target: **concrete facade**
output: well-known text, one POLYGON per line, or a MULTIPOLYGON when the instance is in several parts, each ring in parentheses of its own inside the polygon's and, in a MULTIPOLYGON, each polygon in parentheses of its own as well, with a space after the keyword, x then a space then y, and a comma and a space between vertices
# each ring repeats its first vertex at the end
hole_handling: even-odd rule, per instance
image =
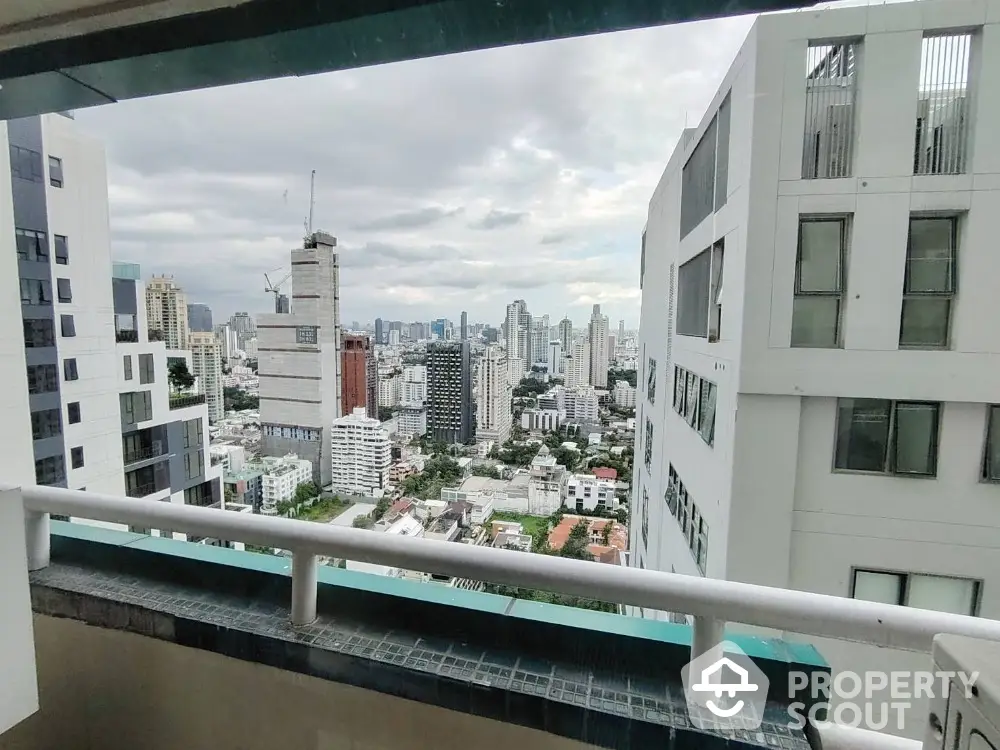
MULTIPOLYGON (((1000 88, 983 84, 1000 63, 1000 2, 930 1, 760 16, 700 123, 684 133, 651 200, 644 234, 639 384, 631 522, 631 565, 850 597, 873 598, 994 618, 1000 616, 1000 491, 991 464, 1000 392, 1000 337, 993 229, 1000 206, 1000 153, 993 135, 1000 113, 1000 88), (971 32, 967 52, 952 68, 968 67, 947 106, 964 108, 964 123, 944 132, 943 156, 957 157, 950 168, 926 174, 923 132, 945 108, 927 113, 928 90, 920 87, 933 34, 971 32), (942 346, 901 346, 906 299, 921 298, 908 284, 927 269, 953 281, 935 299, 949 299, 942 346), (837 302, 829 319, 804 315, 814 303, 804 273, 817 267, 801 239, 815 220, 839 222, 840 249, 819 259, 837 283, 822 292, 837 302), (957 230, 916 261, 909 254, 923 219, 950 220, 957 230), (854 97, 821 125, 810 119, 823 81, 854 97), (692 205, 698 180, 684 175, 713 155, 715 193, 692 205), (804 346, 801 336, 825 320, 830 332, 828 344, 804 346), (853 49, 835 57, 815 39, 836 39, 853 49), (875 465, 850 468, 862 446, 875 456, 875 465), (829 127, 837 132, 840 153, 832 151, 829 127), (700 258, 710 273, 691 275, 700 258), (813 178, 817 166, 834 176, 813 178)), ((914 669, 926 664, 924 656, 818 640, 817 647, 836 669, 914 669)), ((913 720, 906 733, 921 734, 913 720)), ((914 717, 927 707, 917 700, 914 717)))

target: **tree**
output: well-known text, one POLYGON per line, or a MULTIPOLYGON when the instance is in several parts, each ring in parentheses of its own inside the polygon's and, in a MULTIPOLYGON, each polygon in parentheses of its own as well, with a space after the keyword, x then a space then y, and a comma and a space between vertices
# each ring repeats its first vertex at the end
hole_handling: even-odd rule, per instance
POLYGON ((589 526, 587 520, 581 520, 572 528, 566 542, 560 550, 559 555, 563 557, 585 560, 594 560, 588 549, 590 541, 589 532, 589 526))
POLYGON ((392 407, 384 406, 378 406, 378 417, 379 421, 383 422, 391 420, 393 416, 393 412, 392 407))
POLYGON ((354 518, 352 522, 352 528, 372 529, 374 525, 374 521, 370 515, 364 514, 365 515, 360 515, 354 518))
POLYGON ((282 500, 277 503, 276 508, 279 514, 279 515, 286 516, 290 513, 294 506, 293 502, 289 500, 282 500))
POLYGON ((185 359, 179 358, 170 362, 168 366, 168 381, 171 387, 177 391, 184 391, 194 386, 195 382, 195 377, 190 373, 185 359))
POLYGON ((611 368, 608 372, 608 388, 612 389, 615 382, 621 380, 626 382, 634 388, 637 384, 637 373, 635 369, 625 370, 621 369, 611 368))
POLYGON ((616 518, 618 522, 624 525, 628 524, 629 514, 628 507, 623 505, 618 508, 615 512, 616 518))
POLYGON ((295 504, 301 504, 319 495, 319 491, 315 484, 311 482, 304 482, 299 484, 296 488, 293 499, 295 504))
POLYGON ((470 471, 471 475, 496 479, 502 479, 496 466, 484 466, 480 465, 478 466, 473 466, 470 471))
POLYGON ((238 388, 232 387, 223 387, 225 409, 230 410, 259 409, 259 397, 248 393, 238 388))
POLYGON ((613 528, 614 522, 609 520, 604 526, 602 533, 602 544, 605 546, 610 546, 610 541, 611 533, 613 528))

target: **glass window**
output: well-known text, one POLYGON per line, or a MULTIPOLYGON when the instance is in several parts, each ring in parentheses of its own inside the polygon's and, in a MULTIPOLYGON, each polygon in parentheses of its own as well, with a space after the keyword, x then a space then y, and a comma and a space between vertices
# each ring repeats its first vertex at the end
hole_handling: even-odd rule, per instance
POLYGON ((854 115, 857 86, 856 65, 858 41, 831 44, 823 42, 809 45, 806 55, 806 88, 802 174, 803 179, 828 179, 850 177, 852 173, 854 134, 854 115))
POLYGON ((66 265, 68 264, 68 241, 66 236, 60 235, 54 235, 53 238, 55 258, 57 264, 66 265))
POLYGON ((155 379, 154 366, 154 358, 152 354, 138 354, 139 366, 139 380, 140 384, 144 384, 153 383, 155 379))
POLYGON ((70 280, 66 278, 57 278, 57 290, 59 303, 68 303, 72 302, 72 293, 70 280))
POLYGON ((836 348, 840 343, 840 324, 845 274, 846 218, 800 219, 793 308, 791 345, 795 347, 836 348))
POLYGON ((678 306, 676 322, 676 331, 678 335, 707 337, 709 320, 711 269, 711 248, 703 251, 690 260, 680 266, 678 278, 678 306))
POLYGON ((975 615, 977 607, 979 582, 974 580, 941 576, 917 574, 909 574, 907 584, 906 605, 917 608, 963 615, 975 615))
POLYGON ((65 482, 65 468, 63 455, 36 460, 35 463, 36 483, 40 485, 57 485, 65 482))
POLYGON ((899 402, 895 405, 893 465, 893 473, 934 476, 936 471, 939 404, 929 403, 899 402))
POLYGON ((935 476, 937 456, 940 404, 927 402, 894 402, 878 399, 840 399, 838 406, 838 429, 835 463, 835 468, 840 469, 909 475, 935 476))
POLYGON ((133 376, 132 363, 132 359, 131 355, 124 355, 123 359, 124 369, 124 380, 132 380, 133 376))
POLYGON ((54 325, 52 320, 48 319, 23 319, 23 326, 25 347, 29 348, 40 347, 49 347, 55 345, 54 325))
POLYGON ((641 517, 641 531, 644 548, 648 546, 648 493, 645 487, 643 487, 642 494, 641 517))
POLYGON ((14 177, 34 182, 44 182, 44 177, 42 163, 42 155, 36 151, 10 144, 9 148, 11 168, 11 172, 14 177))
POLYGON ((27 374, 29 393, 34 394, 53 392, 58 391, 58 370, 56 365, 48 364, 44 365, 31 365, 27 366, 27 374))
POLYGON ((910 219, 902 308, 899 345, 906 348, 947 348, 949 344, 950 317, 956 292, 957 240, 957 217, 924 217, 910 219))
POLYGON ((686 390, 686 372, 679 367, 675 367, 674 374, 674 398, 673 407, 678 413, 682 413, 684 408, 684 398, 686 390))
POLYGON ((33 439, 38 440, 57 436, 62 433, 61 416, 59 409, 50 409, 31 413, 33 439))
POLYGON ((26 279, 22 278, 19 285, 22 304, 37 305, 47 306, 52 304, 50 282, 45 280, 33 279, 26 279))
POLYGON ((74 315, 60 315, 60 319, 61 333, 63 337, 75 337, 76 335, 74 315))
POLYGON ((69 358, 64 360, 64 379, 67 381, 74 381, 79 379, 77 364, 77 360, 74 358, 69 358))
POLYGON ((60 158, 52 156, 49 156, 48 160, 49 166, 49 181, 51 186, 58 188, 63 188, 63 175, 62 162, 60 158))
POLYGON ((80 402, 72 402, 67 405, 68 423, 72 424, 81 423, 81 413, 80 402))
POLYGON ((699 412, 699 421, 698 430, 703 440, 710 445, 714 445, 714 430, 716 409, 717 393, 717 386, 709 381, 703 381, 701 389, 701 402, 699 412))
POLYGON ((990 404, 987 408, 987 431, 982 475, 983 479, 991 481, 1000 481, 1000 406, 990 404))
POLYGON ((647 382, 647 396, 651 404, 655 404, 656 386, 656 359, 649 358, 649 364, 647 382))
POLYGON ((891 409, 891 402, 887 400, 873 399, 840 399, 838 406, 838 429, 835 468, 848 470, 881 472, 885 470, 889 435, 889 425, 891 409))
POLYGON ((71 448, 71 465, 73 469, 78 469, 84 467, 84 448, 81 446, 71 448))
POLYGON ((15 228, 15 235, 17 255, 20 260, 48 262, 48 241, 46 233, 27 229, 15 228))
POLYGON ((903 592, 905 576, 901 574, 870 571, 857 570, 854 572, 853 599, 896 605, 903 604, 903 592))

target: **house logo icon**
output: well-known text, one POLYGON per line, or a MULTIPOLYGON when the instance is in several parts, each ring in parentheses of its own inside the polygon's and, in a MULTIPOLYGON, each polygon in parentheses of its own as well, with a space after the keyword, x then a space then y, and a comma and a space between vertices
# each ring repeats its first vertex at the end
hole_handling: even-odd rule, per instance
POLYGON ((682 669, 682 678, 690 719, 696 728, 716 731, 737 730, 757 730, 761 724, 769 686, 767 677, 735 643, 724 641, 692 661, 682 669))

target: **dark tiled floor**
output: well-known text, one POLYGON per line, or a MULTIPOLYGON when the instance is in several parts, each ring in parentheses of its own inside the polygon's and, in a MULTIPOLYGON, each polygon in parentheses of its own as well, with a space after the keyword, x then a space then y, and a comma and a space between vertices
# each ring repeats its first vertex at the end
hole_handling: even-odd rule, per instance
MULTIPOLYGON (((561 663, 397 629, 382 629, 369 623, 321 614, 312 626, 291 628, 287 606, 128 574, 63 563, 55 563, 31 574, 36 609, 45 612, 53 600, 38 595, 44 590, 49 596, 72 595, 77 609, 95 598, 159 612, 174 618, 287 644, 287 668, 301 671, 301 647, 354 658, 395 671, 375 676, 367 669, 368 681, 352 679, 349 667, 311 673, 375 689, 397 680, 410 686, 401 692, 390 687, 391 692, 453 708, 537 727, 618 750, 642 750, 648 747, 764 747, 779 750, 810 750, 803 732, 788 729, 784 705, 769 705, 760 731, 706 733, 692 728, 678 675, 665 675, 663 680, 594 671, 577 664, 561 663), (524 703, 525 697, 545 704, 524 703), (573 709, 567 714, 557 706, 573 709)), ((83 611, 69 614, 88 620, 83 611)), ((309 658, 311 668, 323 660, 309 658)))

